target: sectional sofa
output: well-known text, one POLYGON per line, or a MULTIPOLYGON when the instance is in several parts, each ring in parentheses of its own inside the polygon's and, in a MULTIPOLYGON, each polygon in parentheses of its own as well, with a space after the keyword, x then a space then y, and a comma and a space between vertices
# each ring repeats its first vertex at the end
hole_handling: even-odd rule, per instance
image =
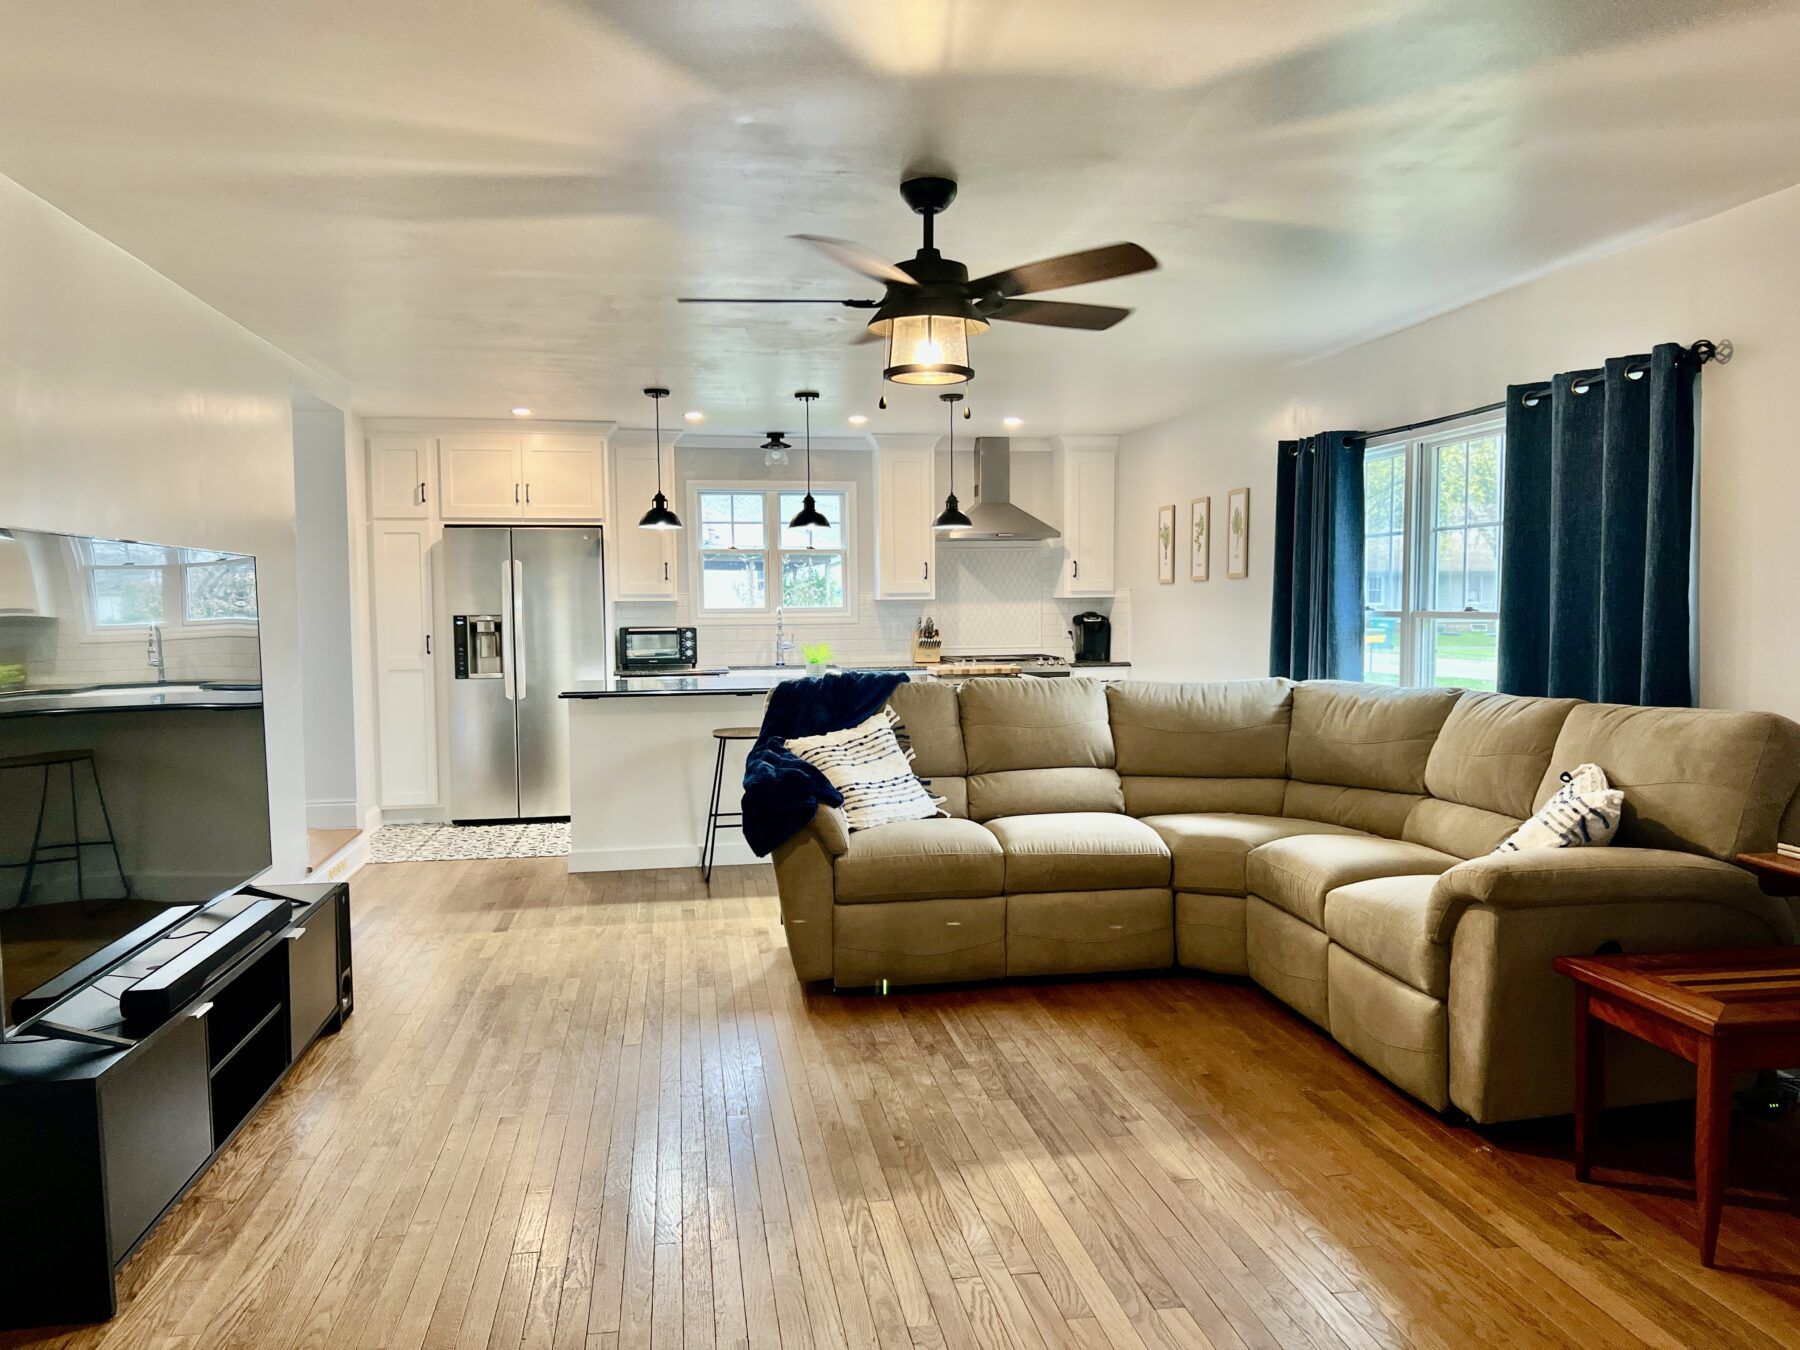
MULTIPOLYGON (((788 947, 798 978, 849 988, 1168 968, 1247 977, 1334 1037, 1346 1050, 1427 1105, 1490 1123, 1572 1110, 1572 992, 1549 966, 1555 954, 1768 945, 1795 940, 1795 914, 1729 860, 1800 824, 1800 725, 1769 713, 1614 706, 1443 689, 1395 690, 1338 682, 1121 683, 1072 678, 907 683, 890 700, 918 772, 945 801, 948 817, 849 832, 841 811, 826 807, 774 856, 788 947), (1494 854, 1494 847, 1559 786, 1559 772, 1591 760, 1627 793, 1624 822, 1612 847, 1494 854)), ((1647 1045, 1622 1039, 1608 1052, 1609 1103, 1645 1101, 1692 1093, 1691 1071, 1647 1045)))

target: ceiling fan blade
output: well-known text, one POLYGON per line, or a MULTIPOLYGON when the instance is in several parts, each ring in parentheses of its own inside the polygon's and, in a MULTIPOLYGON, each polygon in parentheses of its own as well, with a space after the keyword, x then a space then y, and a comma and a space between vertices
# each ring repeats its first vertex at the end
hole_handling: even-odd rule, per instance
POLYGON ((788 237, 809 245, 845 267, 866 277, 888 284, 913 286, 917 284, 912 277, 893 264, 884 261, 867 249, 850 241, 808 234, 796 234, 788 237))
POLYGON ((1156 259, 1140 246, 1132 243, 1119 243, 1030 263, 991 274, 971 282, 970 290, 977 295, 994 292, 1010 297, 1057 289, 1144 272, 1159 267, 1156 259))
POLYGON ((830 299, 746 297, 678 297, 676 302, 684 304, 808 304, 831 305, 853 308, 873 309, 879 306, 879 301, 854 299, 835 300, 830 299))
POLYGON ((1012 299, 990 312, 988 317, 1005 321, 1096 331, 1109 329, 1132 313, 1130 309, 1119 307, 1019 299, 1012 299))

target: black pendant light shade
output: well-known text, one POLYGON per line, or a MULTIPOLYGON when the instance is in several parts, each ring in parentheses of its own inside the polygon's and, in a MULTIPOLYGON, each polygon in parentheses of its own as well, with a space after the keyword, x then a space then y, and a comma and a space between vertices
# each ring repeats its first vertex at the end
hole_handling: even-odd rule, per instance
POLYGON ((683 528, 681 520, 670 508, 662 488, 661 465, 660 401, 668 396, 670 391, 665 388, 651 387, 642 391, 654 401, 656 435, 655 450, 657 470, 657 489, 651 505, 638 522, 639 528, 654 530, 678 530, 683 528))
POLYGON ((814 497, 811 492, 810 435, 810 403, 820 397, 816 391, 797 391, 794 396, 804 404, 806 412, 806 476, 807 490, 804 496, 802 509, 789 521, 789 528, 797 530, 811 528, 830 528, 830 520, 817 509, 814 497))
POLYGON ((958 500, 954 492, 955 442, 955 404, 963 399, 963 394, 956 392, 939 394, 940 399, 949 405, 950 467, 950 490, 947 496, 944 509, 932 523, 935 530, 952 530, 972 527, 972 520, 960 510, 958 500))

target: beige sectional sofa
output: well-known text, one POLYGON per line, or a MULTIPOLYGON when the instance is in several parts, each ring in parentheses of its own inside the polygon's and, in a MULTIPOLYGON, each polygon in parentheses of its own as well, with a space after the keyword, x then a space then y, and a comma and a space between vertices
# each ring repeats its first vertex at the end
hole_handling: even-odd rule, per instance
MULTIPOLYGON (((1120 683, 1071 678, 910 682, 890 703, 948 817, 849 833, 841 812, 827 808, 774 855, 787 940, 798 977, 844 988, 1179 967, 1249 978, 1330 1033, 1347 1050, 1432 1108, 1458 1107, 1479 1123, 1552 1114, 1572 1109, 1572 991, 1549 967, 1555 954, 1765 945, 1794 939, 1794 914, 1728 860, 1741 851, 1771 848, 1800 787, 1800 726, 1774 714, 1611 706, 1443 689, 1396 690, 1336 682, 1120 683), (1626 817, 1613 847, 1499 854, 1491 850, 1559 786, 1559 772, 1591 760, 1626 792, 1626 817)), ((1623 1040, 1609 1056, 1611 1103, 1691 1093, 1691 1072, 1649 1047, 1623 1040)))

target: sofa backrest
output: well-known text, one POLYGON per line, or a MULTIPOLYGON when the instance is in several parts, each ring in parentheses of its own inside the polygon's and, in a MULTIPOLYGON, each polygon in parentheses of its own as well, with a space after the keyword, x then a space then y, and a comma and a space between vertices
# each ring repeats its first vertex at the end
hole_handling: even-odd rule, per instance
POLYGON ((1290 781, 1284 797, 1283 815, 1324 821, 1399 838, 1413 809, 1425 795, 1425 768, 1438 734, 1462 691, 1454 689, 1418 688, 1398 689, 1341 681, 1310 681, 1295 685, 1288 755, 1290 781))
POLYGON ((1287 787, 1288 744, 1294 685, 1284 678, 1207 683, 1112 683, 1105 690, 1126 811, 1135 816, 1192 812, 1230 812, 1280 816, 1287 787))
POLYGON ((962 685, 959 698, 960 718, 968 770, 968 814, 978 822, 1010 815, 1076 811, 1123 812, 1124 807, 1103 683, 1085 678, 975 678, 962 685))
POLYGON ((967 817, 967 761, 962 734, 956 686, 928 679, 903 683, 891 695, 888 706, 895 716, 895 731, 903 746, 912 750, 912 768, 933 795, 944 798, 943 809, 954 817, 967 817))
POLYGON ((1426 762, 1424 784, 1428 795, 1414 807, 1402 832, 1402 838, 1466 858, 1490 852, 1534 810, 1537 791, 1550 762, 1561 727, 1578 701, 1466 691, 1458 697, 1433 744, 1426 762))
POLYGON ((1615 842, 1627 845, 1679 849, 1729 860, 1739 852, 1772 850, 1784 815, 1800 785, 1800 723, 1766 712, 1581 704, 1565 720, 1535 799, 1541 805, 1560 785, 1560 774, 1586 762, 1597 763, 1625 794, 1624 816, 1615 842))

